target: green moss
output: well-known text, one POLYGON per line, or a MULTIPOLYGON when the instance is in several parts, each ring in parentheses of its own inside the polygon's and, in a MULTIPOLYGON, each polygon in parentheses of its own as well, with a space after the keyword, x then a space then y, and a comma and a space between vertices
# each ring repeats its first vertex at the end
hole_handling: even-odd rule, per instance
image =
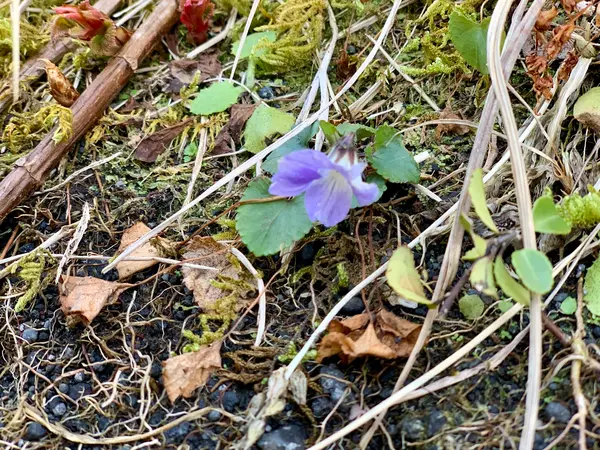
POLYGON ((18 113, 14 112, 2 135, 2 141, 12 152, 19 153, 28 149, 34 143, 42 139, 44 135, 56 125, 58 125, 54 133, 54 141, 57 143, 67 139, 72 134, 72 113, 70 109, 56 104, 43 107, 36 112, 32 113, 18 113))
POLYGON ((600 223, 600 193, 590 186, 588 195, 582 196, 577 193, 564 197, 557 206, 559 213, 566 221, 570 223, 572 227, 587 229, 592 227, 600 223))
POLYGON ((275 31, 279 34, 275 42, 261 41, 256 48, 256 52, 261 52, 256 61, 258 69, 268 73, 282 73, 290 71, 294 71, 311 63, 314 52, 321 43, 324 21, 325 2, 321 0, 288 0, 276 9, 274 13, 274 20, 268 25, 257 27, 256 31, 275 31))

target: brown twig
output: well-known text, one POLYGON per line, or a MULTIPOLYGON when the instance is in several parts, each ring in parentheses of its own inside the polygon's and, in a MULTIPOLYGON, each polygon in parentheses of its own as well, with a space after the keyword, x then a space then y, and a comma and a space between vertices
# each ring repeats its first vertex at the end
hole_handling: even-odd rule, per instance
POLYGON ((0 222, 4 220, 11 210, 27 197, 33 190, 44 182, 51 170, 55 168, 72 147, 98 120, 132 75, 163 35, 174 25, 178 18, 177 0, 161 0, 149 17, 132 36, 122 50, 113 58, 102 72, 87 88, 72 107, 72 133, 69 138, 59 143, 54 143, 54 129, 25 157, 15 163, 15 167, 0 184, 0 222))

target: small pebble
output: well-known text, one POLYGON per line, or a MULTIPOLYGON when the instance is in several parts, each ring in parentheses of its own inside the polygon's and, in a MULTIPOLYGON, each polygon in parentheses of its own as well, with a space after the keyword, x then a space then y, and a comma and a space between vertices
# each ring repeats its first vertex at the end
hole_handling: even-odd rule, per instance
POLYGON ((402 431, 403 433, 409 441, 418 441, 423 439, 425 432, 425 426, 421 420, 413 418, 407 418, 403 420, 402 427, 402 431))
POLYGON ((432 437, 438 433, 442 429, 446 423, 446 419, 444 415, 441 411, 437 410, 432 410, 427 418, 427 436, 432 437))
POLYGON ((67 407, 65 403, 59 402, 61 403, 58 403, 53 407, 52 412, 55 416, 60 417, 62 417, 67 411, 67 407))
POLYGON ((29 441, 39 441, 47 435, 47 430, 40 424, 36 422, 28 423, 25 433, 24 438, 29 441))
POLYGON ((24 330, 22 334, 22 338, 26 341, 30 343, 35 343, 38 339, 38 335, 39 335, 38 331, 32 328, 28 328, 24 330))
POLYGON ((563 423, 568 423, 572 416, 571 412, 568 407, 560 402, 551 402, 547 404, 544 411, 547 420, 553 419, 558 422, 563 423))
POLYGON ((328 413, 332 410, 334 405, 328 398, 322 397, 318 397, 311 402, 311 408, 313 413, 316 418, 321 419, 327 416, 328 413))
POLYGON ((84 382, 85 380, 85 375, 83 372, 79 372, 74 375, 74 381, 78 383, 84 382))
POLYGON ((265 433, 257 443, 258 447, 263 450, 302 450, 306 448, 304 441, 306 438, 303 428, 299 425, 292 424, 294 425, 285 425, 273 431, 265 433))
POLYGON ((217 422, 221 418, 221 414, 220 412, 216 410, 211 410, 213 411, 210 411, 207 417, 209 421, 213 422, 217 422))
POLYGON ((58 387, 58 390, 62 393, 68 393, 70 388, 70 386, 66 383, 60 383, 58 387))
POLYGON ((50 334, 48 331, 44 330, 42 331, 40 331, 38 335, 38 341, 44 342, 49 340, 50 336, 50 334))
POLYGON ((258 90, 258 94, 262 99, 269 100, 275 97, 275 93, 271 87, 269 86, 265 86, 258 90))
POLYGON ((361 297, 359 296, 355 296, 350 299, 342 308, 340 311, 340 315, 349 316, 353 316, 362 313, 365 309, 365 307, 361 297))

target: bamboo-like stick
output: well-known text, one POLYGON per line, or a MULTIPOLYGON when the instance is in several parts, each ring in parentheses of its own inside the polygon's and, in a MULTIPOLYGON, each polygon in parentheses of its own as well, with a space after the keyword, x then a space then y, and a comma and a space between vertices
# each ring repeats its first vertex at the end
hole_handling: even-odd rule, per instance
MULTIPOLYGON (((22 66, 19 77, 19 85, 31 83, 41 77, 45 72, 45 64, 39 59, 46 59, 51 61, 56 64, 68 53, 73 51, 77 48, 77 44, 68 36, 54 42, 50 42, 40 51, 27 60, 22 66)), ((118 7, 122 0, 99 0, 92 5, 99 10, 110 16, 118 7)), ((10 85, 6 85, 0 92, 0 113, 12 104, 13 100, 12 89, 10 85)))
POLYGON ((53 140, 54 130, 47 134, 43 140, 26 156, 17 161, 14 168, 0 183, 0 222, 24 199, 36 188, 42 184, 52 169, 56 167, 71 148, 95 123, 101 116, 157 42, 178 20, 177 0, 161 0, 152 13, 135 32, 122 50, 108 64, 72 106, 73 121, 71 137, 57 144, 53 140))

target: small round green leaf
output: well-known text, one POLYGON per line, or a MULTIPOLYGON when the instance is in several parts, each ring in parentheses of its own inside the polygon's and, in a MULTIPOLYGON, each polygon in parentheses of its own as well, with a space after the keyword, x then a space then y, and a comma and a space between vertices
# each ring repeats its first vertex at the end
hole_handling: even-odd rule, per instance
POLYGON ((420 179, 420 170, 418 165, 411 154, 404 146, 401 137, 394 128, 387 126, 380 126, 375 133, 374 151, 368 155, 368 160, 376 171, 384 178, 394 183, 417 183, 420 179))
POLYGON ((562 313, 566 315, 570 315, 574 314, 577 309, 577 303, 576 299, 570 296, 563 300, 560 306, 560 309, 562 313))
MULTIPOLYGON (((294 242, 306 235, 312 229, 312 223, 308 217, 304 203, 304 195, 288 200, 284 199, 266 202, 241 205, 237 210, 236 227, 244 243, 251 252, 257 256, 261 256, 274 254, 288 247, 294 242)), ((272 197, 268 191, 270 180, 266 178, 258 178, 250 183, 241 200, 266 199, 272 197)))
POLYGON ((547 294, 552 288, 553 283, 552 268, 552 264, 545 254, 537 250, 531 249, 522 249, 512 253, 511 258, 512 264, 517 274, 525 286, 532 292, 540 294, 547 294))
POLYGON ((571 227, 559 214, 558 210, 552 199, 549 197, 544 195, 536 200, 533 206, 533 215, 535 231, 539 233, 557 234, 562 235, 570 233, 571 227))
POLYGON ((190 111, 194 114, 201 115, 209 115, 215 113, 224 111, 237 102, 237 99, 243 90, 243 88, 239 87, 228 81, 216 82, 207 88, 201 90, 189 106, 190 111))
POLYGON ((467 295, 462 297, 459 301, 459 308, 461 312, 466 319, 473 320, 477 319, 483 315, 484 309, 484 303, 478 295, 467 295))
POLYGON ((464 59, 472 66, 484 74, 490 73, 487 66, 487 34, 490 22, 490 18, 485 19, 480 23, 473 20, 456 10, 454 10, 450 16, 449 25, 449 32, 451 41, 464 59))
POLYGON ((291 130, 294 124, 294 116, 274 108, 270 107, 265 104, 261 104, 254 112, 246 124, 244 133, 245 145, 246 149, 253 153, 258 153, 267 146, 265 140, 276 134, 282 135, 291 130))
POLYGON ((512 308, 513 304, 511 301, 503 300, 505 301, 500 301, 497 306, 500 312, 503 313, 507 312, 508 310, 512 308))

